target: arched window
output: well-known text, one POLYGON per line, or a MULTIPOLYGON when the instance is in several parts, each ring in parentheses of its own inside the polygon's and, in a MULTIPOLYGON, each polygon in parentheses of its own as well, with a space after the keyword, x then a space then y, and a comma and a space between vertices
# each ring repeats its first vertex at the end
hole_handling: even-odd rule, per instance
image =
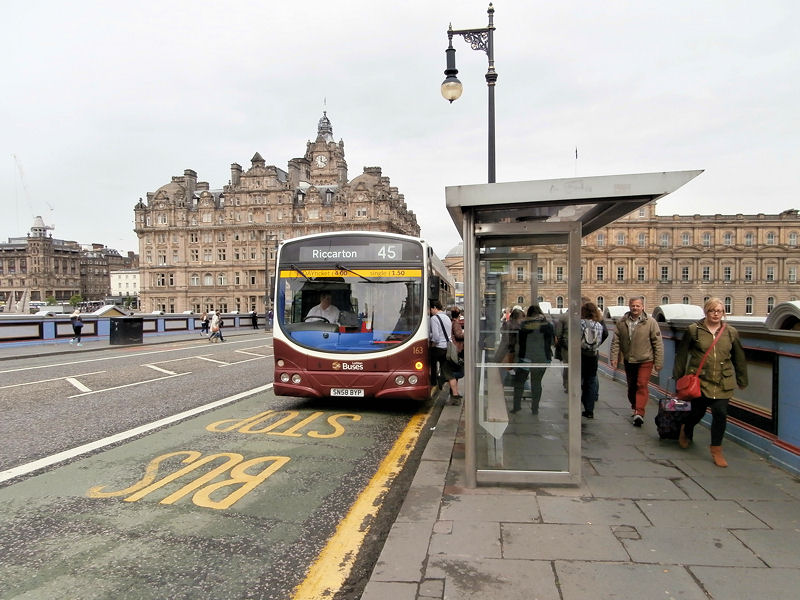
POLYGON ((750 315, 753 313, 753 297, 751 296, 747 296, 745 302, 745 314, 750 315))
POLYGON ((596 304, 597 306, 601 311, 604 310, 605 302, 604 297, 599 295, 596 299, 596 304))
POLYGON ((556 307, 559 308, 563 308, 564 306, 564 300, 563 296, 557 296, 556 301, 556 307))
POLYGON ((207 286, 213 286, 213 277, 211 273, 207 273, 205 274, 204 275, 204 285, 207 286))
POLYGON ((602 247, 606 245, 606 237, 604 233, 598 233, 596 237, 596 244, 598 247, 602 247))
POLYGON ((623 232, 618 232, 617 235, 617 240, 616 244, 620 246, 625 245, 625 233, 623 232))
POLYGON ((643 232, 640 232, 637 237, 637 241, 638 247, 643 248, 647 246, 647 234, 643 232))
POLYGON ((199 274, 195 273, 192 273, 190 277, 190 285, 195 286, 199 286, 200 282, 200 278, 199 274))
POLYGON ((681 242, 683 246, 689 246, 691 243, 691 237, 689 232, 683 232, 681 238, 682 242, 681 242))
POLYGON ((724 298, 724 303, 725 313, 727 314, 731 314, 732 310, 732 299, 729 295, 724 298))
POLYGON ((775 245, 776 241, 776 236, 774 232, 768 232, 766 237, 766 241, 767 245, 775 245))
POLYGON ((690 304, 690 298, 687 296, 683 296, 682 301, 683 304, 686 305, 690 304))
POLYGON ((725 232, 723 236, 723 244, 727 246, 728 246, 732 245, 733 241, 733 234, 730 232, 725 232))
POLYGON ((663 232, 660 237, 660 245, 662 248, 666 248, 670 246, 670 237, 669 233, 663 232))
POLYGON ((661 304, 664 305, 669 304, 670 302, 669 296, 662 296, 661 300, 661 304))
POLYGON ((749 232, 745 234, 745 246, 749 246, 747 247, 753 246, 754 242, 754 236, 752 232, 749 232))
POLYGON ((624 296, 618 296, 617 299, 617 306, 624 306, 626 305, 625 298, 624 296))
POLYGON ((217 276, 217 285, 222 286, 226 285, 226 277, 225 273, 219 273, 217 276))
POLYGON ((710 232, 704 232, 702 238, 702 245, 705 247, 710 247, 712 238, 710 232))
POLYGON ((788 238, 788 245, 791 247, 796 247, 798 242, 798 233, 796 232, 790 232, 788 238))
POLYGON ((774 308, 775 302, 775 298, 771 296, 770 295, 767 299, 767 313, 770 313, 774 308))

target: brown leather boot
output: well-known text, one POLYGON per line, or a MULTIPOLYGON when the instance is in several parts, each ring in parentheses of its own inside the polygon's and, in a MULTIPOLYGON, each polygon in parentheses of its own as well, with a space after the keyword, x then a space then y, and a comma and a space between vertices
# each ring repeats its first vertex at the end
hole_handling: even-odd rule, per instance
POLYGON ((685 425, 681 424, 680 429, 678 443, 681 448, 686 449, 691 445, 691 439, 686 436, 685 431, 685 425))
POLYGON ((728 465, 723 455, 721 446, 710 446, 710 451, 714 462, 716 466, 721 467, 727 467, 728 465))

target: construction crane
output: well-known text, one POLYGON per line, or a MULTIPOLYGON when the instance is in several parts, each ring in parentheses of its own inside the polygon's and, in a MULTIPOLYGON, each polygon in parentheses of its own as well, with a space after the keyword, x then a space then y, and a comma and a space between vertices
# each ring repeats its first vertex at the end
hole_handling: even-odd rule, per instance
MULTIPOLYGON (((36 212, 32 204, 31 196, 26 184, 24 170, 21 162, 19 158, 16 154, 11 154, 14 160, 19 174, 21 184, 25 195, 26 203, 31 213, 31 218, 36 218, 36 212)), ((52 217, 54 212, 54 208, 48 201, 44 200, 44 203, 50 211, 49 217, 50 225, 51 230, 55 228, 52 222, 52 217)))

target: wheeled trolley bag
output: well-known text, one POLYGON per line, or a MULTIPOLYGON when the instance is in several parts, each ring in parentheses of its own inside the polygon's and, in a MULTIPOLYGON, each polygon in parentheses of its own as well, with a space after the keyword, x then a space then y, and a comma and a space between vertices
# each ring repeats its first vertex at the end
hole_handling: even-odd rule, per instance
POLYGON ((659 400, 659 408, 655 420, 659 437, 661 439, 678 439, 681 425, 691 409, 691 403, 688 401, 683 401, 671 396, 668 396, 659 400))

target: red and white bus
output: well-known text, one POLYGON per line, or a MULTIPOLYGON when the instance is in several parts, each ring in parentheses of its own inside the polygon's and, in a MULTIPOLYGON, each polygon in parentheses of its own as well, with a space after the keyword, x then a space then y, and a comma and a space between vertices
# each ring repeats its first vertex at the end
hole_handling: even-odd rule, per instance
POLYGON ((454 284, 446 269, 424 240, 403 235, 375 232, 334 232, 299 237, 281 243, 277 257, 273 338, 275 363, 274 390, 277 395, 308 397, 356 397, 425 399, 430 392, 428 347, 429 301, 438 299, 444 306, 453 301, 454 284), (310 310, 321 303, 326 310, 316 309, 309 315, 310 310))

